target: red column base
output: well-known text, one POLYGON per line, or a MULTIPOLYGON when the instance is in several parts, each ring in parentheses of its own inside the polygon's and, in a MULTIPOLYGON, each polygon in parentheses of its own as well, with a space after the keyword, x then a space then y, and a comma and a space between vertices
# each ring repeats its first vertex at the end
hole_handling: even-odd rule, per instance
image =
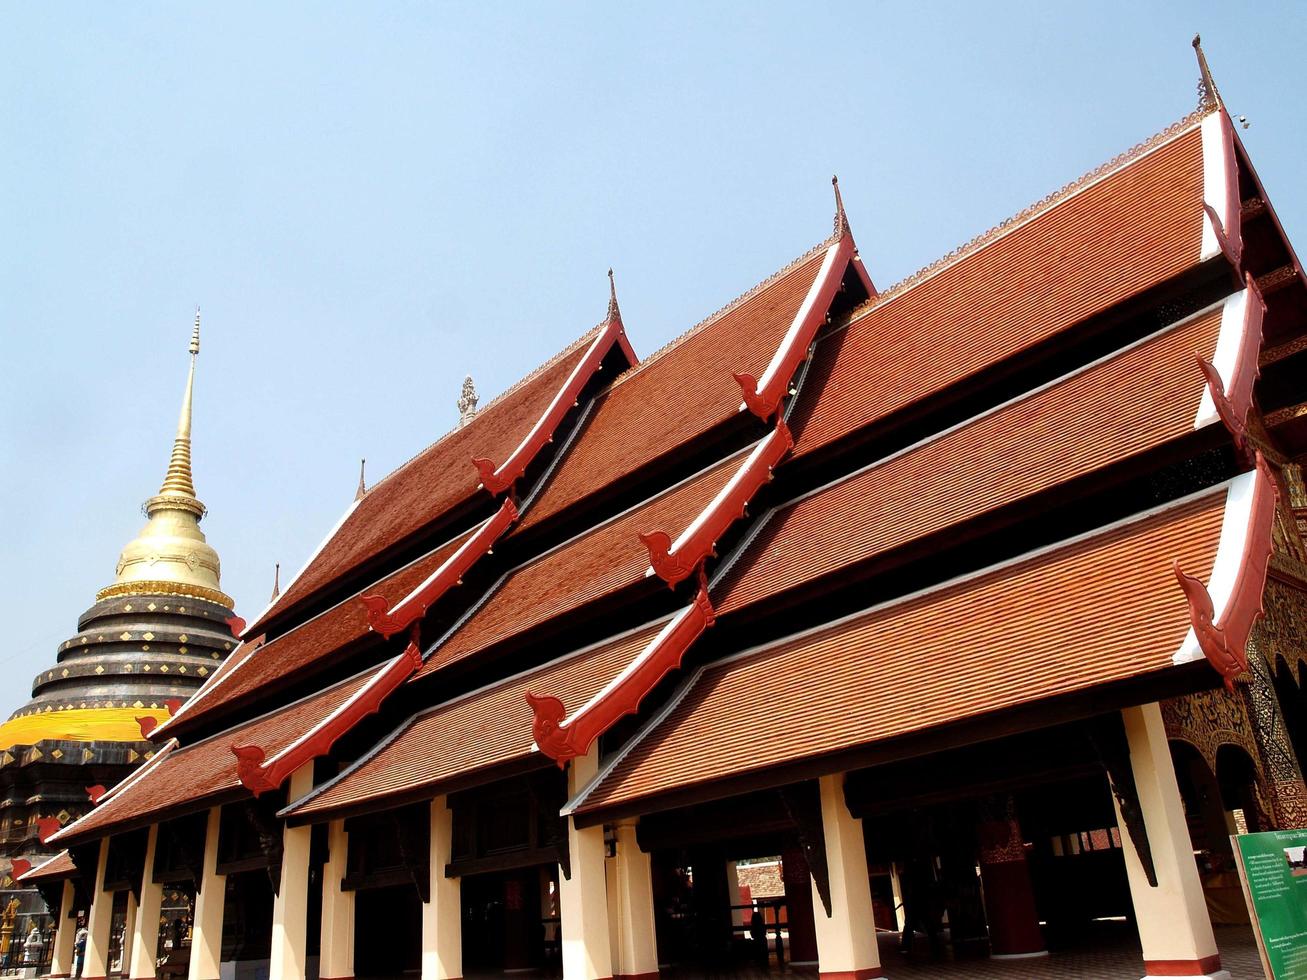
POLYGON ((638 974, 615 974, 612 980, 658 980, 661 974, 657 971, 638 974))
POLYGON ((883 980, 884 976, 881 966, 851 971, 819 972, 819 980, 883 980))
POLYGON ((1144 960, 1145 974, 1150 977, 1176 976, 1181 977, 1199 977, 1215 973, 1221 969, 1221 960, 1218 953, 1198 960, 1144 960))

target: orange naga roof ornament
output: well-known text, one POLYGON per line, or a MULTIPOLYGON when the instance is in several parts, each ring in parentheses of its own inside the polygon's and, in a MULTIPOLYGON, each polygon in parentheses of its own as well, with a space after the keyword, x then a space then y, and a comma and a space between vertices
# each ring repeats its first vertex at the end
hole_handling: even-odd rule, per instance
POLYGON ((806 357, 818 330, 825 323, 833 300, 842 287, 846 270, 851 263, 869 296, 876 296, 876 290, 858 256, 836 177, 832 179, 836 201, 834 231, 821 266, 814 281, 772 359, 760 377, 742 372, 732 374, 742 391, 743 401, 741 409, 747 409, 766 422, 780 410, 783 400, 790 392, 791 381, 796 370, 806 357))
POLYGON ((365 684, 342 704, 302 735, 280 750, 270 760, 261 746, 232 744, 230 748, 237 761, 237 774, 241 783, 256 796, 279 787, 295 771, 312 760, 329 752, 337 740, 365 717, 378 711, 385 699, 420 668, 422 661, 420 645, 420 623, 413 622, 409 642, 403 651, 386 664, 365 684))
POLYGON ((1227 304, 1233 303, 1240 319, 1233 342, 1228 351, 1221 349, 1226 345, 1218 344, 1217 357, 1222 363, 1220 368, 1200 354, 1196 355, 1199 367, 1204 375, 1213 409, 1230 432, 1240 453, 1247 457, 1247 419, 1253 405, 1254 385, 1260 373, 1259 360, 1266 303, 1251 273, 1245 272, 1246 291, 1228 300, 1227 304))
POLYGON ((1227 520, 1243 520, 1243 526, 1223 530, 1222 541, 1207 585, 1184 572, 1178 560, 1173 563, 1173 570, 1188 602, 1193 635, 1199 649, 1224 680, 1227 690, 1233 691, 1234 677, 1248 669, 1247 645, 1253 626, 1264 613, 1262 599, 1272 548, 1278 486, 1269 465, 1259 451, 1256 456, 1256 470, 1244 478, 1251 481, 1251 486, 1231 486, 1231 501, 1239 494, 1240 504, 1234 511, 1227 505, 1227 520), (1225 530, 1231 531, 1235 539, 1227 552, 1225 530))
POLYGON ((387 639, 418 621, 431 606, 452 587, 461 583, 463 576, 482 555, 491 552, 494 544, 518 518, 518 509, 511 498, 505 498, 497 512, 491 517, 429 576, 392 609, 387 599, 377 593, 360 597, 371 628, 387 639))
POLYGON ((495 497, 507 490, 521 477, 543 447, 552 441, 558 427, 568 412, 577 405, 580 394, 590 380, 602 367, 602 362, 615 345, 622 347, 631 365, 638 361, 626 336, 616 298, 615 287, 610 268, 610 297, 606 318, 594 340, 543 414, 523 440, 502 464, 497 466, 487 457, 476 457, 472 461, 478 472, 482 486, 495 497))
POLYGON ((528 690, 524 695, 534 714, 532 731, 537 747, 563 767, 568 760, 585 754, 596 739, 626 714, 634 713, 643 699, 668 673, 679 667, 685 654, 701 633, 715 623, 715 612, 708 596, 706 580, 701 569, 699 589, 691 604, 677 614, 622 672, 569 718, 562 700, 552 695, 538 695, 528 690))
POLYGON ((758 444, 718 493, 674 543, 665 531, 641 532, 638 537, 649 551, 650 566, 645 575, 656 574, 672 587, 690 576, 712 553, 717 542, 733 522, 743 517, 751 500, 761 487, 771 480, 772 472, 793 446, 793 437, 783 419, 778 419, 775 429, 758 444))

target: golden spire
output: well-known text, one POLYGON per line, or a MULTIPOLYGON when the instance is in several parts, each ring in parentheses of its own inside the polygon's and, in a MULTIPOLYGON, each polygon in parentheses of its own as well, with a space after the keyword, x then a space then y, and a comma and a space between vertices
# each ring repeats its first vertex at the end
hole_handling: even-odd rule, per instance
POLYGON ((360 464, 359 478, 356 492, 355 501, 361 500, 367 492, 367 488, 365 480, 365 471, 366 459, 362 458, 360 464))
POLYGON ((606 317, 606 322, 619 321, 621 317, 615 290, 614 270, 610 267, 607 274, 610 281, 610 295, 609 304, 606 317))
POLYGON ((279 562, 275 564, 274 577, 274 584, 269 602, 271 603, 276 601, 280 594, 279 575, 280 566, 279 562))
POLYGON ((834 191, 836 210, 834 221, 834 236, 837 240, 849 233, 849 225, 838 183, 838 176, 832 176, 832 184, 834 191))
POLYGON ((196 360, 199 350, 200 312, 197 308, 189 346, 190 364, 169 465, 159 492, 145 502, 144 509, 149 520, 138 536, 125 547, 120 556, 114 584, 98 592, 98 600, 116 595, 157 593, 191 595, 231 607, 232 600, 219 590, 220 565, 217 553, 206 541, 198 523, 205 513, 204 505, 196 498, 191 465, 191 437, 192 405, 196 360))

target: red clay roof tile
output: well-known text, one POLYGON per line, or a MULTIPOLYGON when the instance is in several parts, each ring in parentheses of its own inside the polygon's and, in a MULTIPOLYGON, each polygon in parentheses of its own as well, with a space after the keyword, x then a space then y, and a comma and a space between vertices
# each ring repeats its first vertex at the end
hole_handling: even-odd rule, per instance
POLYGON ((241 787, 231 744, 257 744, 274 754, 344 702, 370 679, 372 673, 365 673, 321 691, 313 696, 189 746, 168 750, 165 757, 153 761, 113 788, 100 804, 55 836, 53 842, 65 845, 95 838, 166 817, 170 811, 183 807, 193 808, 198 802, 241 787))
MULTIPOLYGON (((273 610, 283 610, 432 522, 459 503, 478 493, 479 476, 471 461, 474 455, 502 459, 512 452, 544 412, 600 328, 594 328, 549 363, 485 406, 469 423, 450 432, 368 490, 331 537, 283 593, 273 610)), ((272 609, 260 618, 266 623, 272 609)))
POLYGON ((1193 352, 1214 352, 1221 323, 1219 308, 1155 336, 1104 361, 947 432, 776 511, 753 545, 752 557, 733 569, 714 603, 719 615, 734 611, 1023 498, 1143 452, 1190 432, 1205 386, 1193 352))
POLYGON ((404 597, 455 551, 472 532, 466 532, 383 580, 368 587, 252 652, 233 668, 214 675, 185 708, 185 723, 189 726, 200 720, 218 717, 226 708, 300 672, 321 666, 345 646, 368 635, 370 629, 365 609, 360 600, 362 594, 381 594, 395 602, 404 597))
POLYGON ((733 456, 695 477, 515 570, 465 624, 429 657, 417 677, 423 677, 473 655, 495 643, 574 610, 587 603, 639 582, 648 568, 649 554, 637 535, 646 530, 668 530, 678 534, 718 492, 739 465, 740 456, 733 456))
POLYGON ((1100 180, 1089 185, 922 280, 884 293, 854 319, 844 338, 834 334, 819 343, 813 366, 814 378, 829 374, 813 414, 796 429, 798 458, 921 399, 955 385, 976 372, 1060 332, 1198 264, 1203 228, 1203 163, 1200 131, 1196 122, 1188 130, 1100 180))
POLYGON ((663 624, 659 622, 560 659, 542 667, 427 710, 406 723, 390 740, 335 782, 287 810, 290 815, 315 817, 369 801, 381 801, 417 791, 439 793, 441 784, 487 768, 523 758, 532 754, 531 713, 524 696, 527 689, 556 691, 570 704, 582 704, 618 674, 663 624))
POLYGON ((603 778, 577 809, 587 812, 875 742, 1128 678, 1168 669, 1190 626, 1188 611, 1170 564, 1176 558, 1188 567, 1210 569, 1217 552, 1226 494, 1219 490, 1158 513, 989 572, 920 594, 701 670, 682 699, 603 778))
POLYGON ((801 259, 771 281, 638 365, 600 396, 586 426, 546 488, 524 518, 522 528, 534 526, 586 496, 606 486, 738 413, 742 393, 731 372, 761 373, 771 359, 816 276, 825 253, 824 246, 801 259))

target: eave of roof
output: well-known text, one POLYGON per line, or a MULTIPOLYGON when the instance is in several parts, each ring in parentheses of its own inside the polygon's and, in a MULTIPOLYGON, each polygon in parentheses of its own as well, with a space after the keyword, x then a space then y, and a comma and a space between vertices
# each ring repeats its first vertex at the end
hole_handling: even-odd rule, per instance
POLYGON ((598 816, 636 807, 657 810, 659 795, 852 749, 1133 677, 1164 672, 1175 665, 1191 621, 1171 567, 1173 561, 1204 570, 1213 566, 1226 519, 1230 485, 1223 485, 1108 527, 750 651, 700 669, 669 704, 564 810, 598 816))
POLYGON ((600 324, 482 408, 470 422, 451 431, 377 483, 348 512, 338 527, 306 566, 291 580, 273 607, 263 613, 250 629, 257 631, 275 615, 289 609, 371 557, 427 526, 452 508, 481 492, 478 472, 471 459, 475 456, 506 458, 549 407, 604 325, 600 324))
POLYGON ((367 671, 301 700, 189 746, 178 748, 175 739, 167 743, 150 761, 105 794, 93 809, 48 838, 47 842, 66 846, 100 838, 195 810, 230 795, 237 797, 245 795, 238 776, 237 761, 232 751, 233 744, 257 743, 275 751, 299 738, 305 730, 343 704, 373 676, 374 671, 367 671))
POLYGON ((534 752, 530 711, 524 696, 528 689, 545 685, 576 701, 584 701, 621 670, 633 654, 662 626, 661 622, 644 625, 569 654, 554 661, 435 706, 405 721, 387 738, 336 777, 286 807, 280 814, 293 822, 318 821, 362 809, 382 809, 408 801, 415 794, 429 795, 446 790, 456 782, 463 785, 480 773, 532 759, 540 766, 551 762, 534 752))
POLYGON ((1051 383, 906 448, 777 509, 769 517, 751 553, 734 568, 714 600, 719 616, 731 613, 916 542, 1039 493, 1145 453, 1194 431, 1205 388, 1193 351, 1213 354, 1222 326, 1235 330, 1221 303, 1051 383))

